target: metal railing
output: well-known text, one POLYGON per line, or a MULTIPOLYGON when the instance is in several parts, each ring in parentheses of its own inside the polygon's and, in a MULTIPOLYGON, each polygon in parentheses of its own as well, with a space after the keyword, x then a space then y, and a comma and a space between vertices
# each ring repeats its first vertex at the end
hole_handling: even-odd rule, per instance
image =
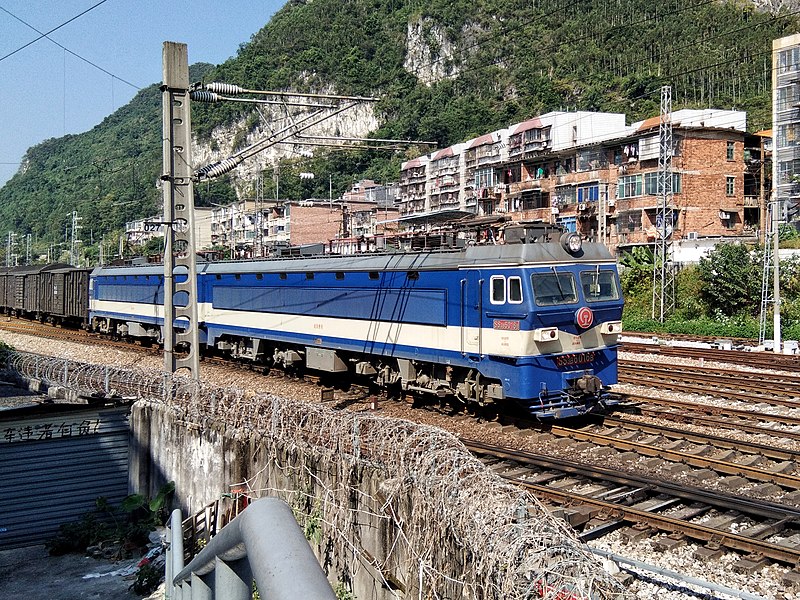
POLYGON ((278 498, 264 498, 256 501, 218 532, 192 560, 184 567, 184 536, 180 509, 173 511, 169 527, 166 566, 166 600, 252 600, 254 582, 261 598, 272 600, 334 600, 336 596, 287 504, 278 498))

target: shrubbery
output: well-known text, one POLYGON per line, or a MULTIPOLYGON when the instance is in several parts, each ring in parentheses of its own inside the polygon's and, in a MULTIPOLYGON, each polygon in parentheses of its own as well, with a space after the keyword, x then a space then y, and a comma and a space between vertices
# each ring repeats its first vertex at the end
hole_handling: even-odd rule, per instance
MULTIPOLYGON (((752 249, 740 244, 722 244, 709 253, 698 265, 686 266, 676 276, 676 307, 664 324, 652 318, 652 286, 653 256, 648 250, 641 248, 621 258, 621 280, 626 303, 623 318, 624 330, 629 331, 693 334, 705 336, 758 339, 761 304, 761 292, 763 253, 760 249, 752 249)), ((800 261, 794 258, 781 261, 781 303, 782 335, 783 339, 800 339, 800 261)), ((773 321, 771 311, 767 316, 767 338, 771 338, 773 321)))

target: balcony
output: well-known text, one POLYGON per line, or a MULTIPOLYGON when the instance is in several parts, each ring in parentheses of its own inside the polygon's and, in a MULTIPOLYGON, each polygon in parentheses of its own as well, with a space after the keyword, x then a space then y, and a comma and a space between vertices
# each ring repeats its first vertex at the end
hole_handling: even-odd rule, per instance
POLYGON ((754 208, 759 207, 759 197, 755 195, 744 195, 744 208, 754 208))

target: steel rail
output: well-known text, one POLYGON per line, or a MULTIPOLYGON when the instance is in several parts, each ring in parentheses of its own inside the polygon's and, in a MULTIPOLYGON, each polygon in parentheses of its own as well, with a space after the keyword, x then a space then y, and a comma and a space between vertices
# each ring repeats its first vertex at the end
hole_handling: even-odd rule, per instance
POLYGON ((646 434, 663 436, 675 440, 684 440, 699 444, 712 444, 716 448, 730 449, 745 453, 760 455, 774 460, 787 461, 800 460, 800 451, 778 448, 770 445, 753 442, 747 442, 739 440, 732 440, 721 436, 706 434, 702 434, 677 428, 667 427, 663 425, 653 425, 636 421, 626 420, 619 417, 608 416, 603 419, 603 426, 621 427, 629 431, 636 430, 646 434))
POLYGON ((709 468, 719 473, 742 476, 752 480, 769 482, 793 489, 800 489, 800 476, 781 473, 707 457, 702 457, 683 452, 652 446, 638 442, 619 439, 608 436, 581 431, 557 426, 553 426, 549 431, 560 436, 578 440, 591 442, 599 445, 630 450, 642 455, 667 459, 674 462, 678 462, 701 468, 709 468))
MULTIPOLYGON (((463 444, 473 453, 492 456, 538 467, 634 487, 673 496, 685 500, 699 502, 715 507, 773 520, 776 532, 788 525, 800 523, 800 510, 791 507, 741 498, 671 483, 614 470, 497 447, 472 440, 462 439, 463 444)), ((528 489, 540 497, 545 497, 563 504, 578 502, 598 507, 604 512, 632 523, 643 523, 661 531, 681 533, 692 539, 715 542, 730 549, 759 554, 776 561, 793 565, 800 561, 800 547, 787 547, 698 524, 686 522, 675 518, 578 494, 573 494, 526 481, 517 477, 504 478, 528 489)))
POLYGON ((722 397, 733 399, 752 404, 761 403, 792 408, 800 408, 800 399, 782 398, 771 395, 756 395, 750 392, 742 392, 730 389, 715 389, 701 388, 696 385, 684 384, 677 381, 666 381, 644 377, 640 378, 628 375, 622 374, 619 383, 649 387, 666 388, 672 391, 678 391, 698 395, 722 397))
MULTIPOLYGON (((640 397, 635 407, 639 414, 681 423, 690 423, 725 429, 736 430, 748 433, 788 439, 800 440, 800 431, 785 429, 778 429, 766 426, 753 424, 742 420, 751 416, 770 421, 770 414, 753 415, 748 411, 731 409, 730 419, 716 417, 715 414, 726 416, 726 409, 707 411, 703 410, 705 414, 697 414, 702 410, 694 407, 687 403, 686 410, 697 413, 685 412, 678 413, 661 407, 650 406, 646 404, 664 404, 659 399, 640 397)), ((790 425, 799 425, 794 421, 800 421, 800 419, 788 417, 789 421, 787 424, 784 417, 778 416, 772 422, 790 425)))
POLYGON ((723 350, 708 348, 697 348, 681 346, 668 346, 657 344, 622 342, 619 349, 624 352, 654 354, 709 360, 723 363, 744 364, 770 369, 788 369, 795 368, 800 365, 800 355, 788 355, 731 350, 723 350))
POLYGON ((619 361, 619 371, 623 373, 633 373, 640 376, 650 375, 662 378, 679 378, 683 380, 698 381, 719 387, 731 385, 735 388, 762 389, 766 386, 777 387, 776 391, 797 397, 800 393, 800 377, 775 373, 771 374, 756 372, 687 366, 683 365, 666 367, 645 362, 631 361, 619 361))

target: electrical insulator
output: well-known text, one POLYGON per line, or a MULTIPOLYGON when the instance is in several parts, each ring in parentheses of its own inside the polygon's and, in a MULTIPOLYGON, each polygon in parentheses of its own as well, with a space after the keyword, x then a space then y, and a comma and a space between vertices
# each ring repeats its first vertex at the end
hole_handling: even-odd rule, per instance
POLYGON ((232 157, 215 164, 209 165, 198 170, 197 175, 199 179, 210 178, 217 177, 230 171, 237 167, 243 160, 243 157, 232 157))
POLYGON ((220 96, 216 93, 207 91, 191 91, 190 94, 190 99, 195 101, 212 103, 217 102, 221 100, 220 96))
POLYGON ((230 84, 217 82, 213 82, 205 85, 206 90, 213 92, 220 93, 218 94, 237 95, 245 92, 244 88, 234 84, 230 84))
POLYGON ((314 179, 314 173, 302 172, 299 175, 300 179, 314 179))

